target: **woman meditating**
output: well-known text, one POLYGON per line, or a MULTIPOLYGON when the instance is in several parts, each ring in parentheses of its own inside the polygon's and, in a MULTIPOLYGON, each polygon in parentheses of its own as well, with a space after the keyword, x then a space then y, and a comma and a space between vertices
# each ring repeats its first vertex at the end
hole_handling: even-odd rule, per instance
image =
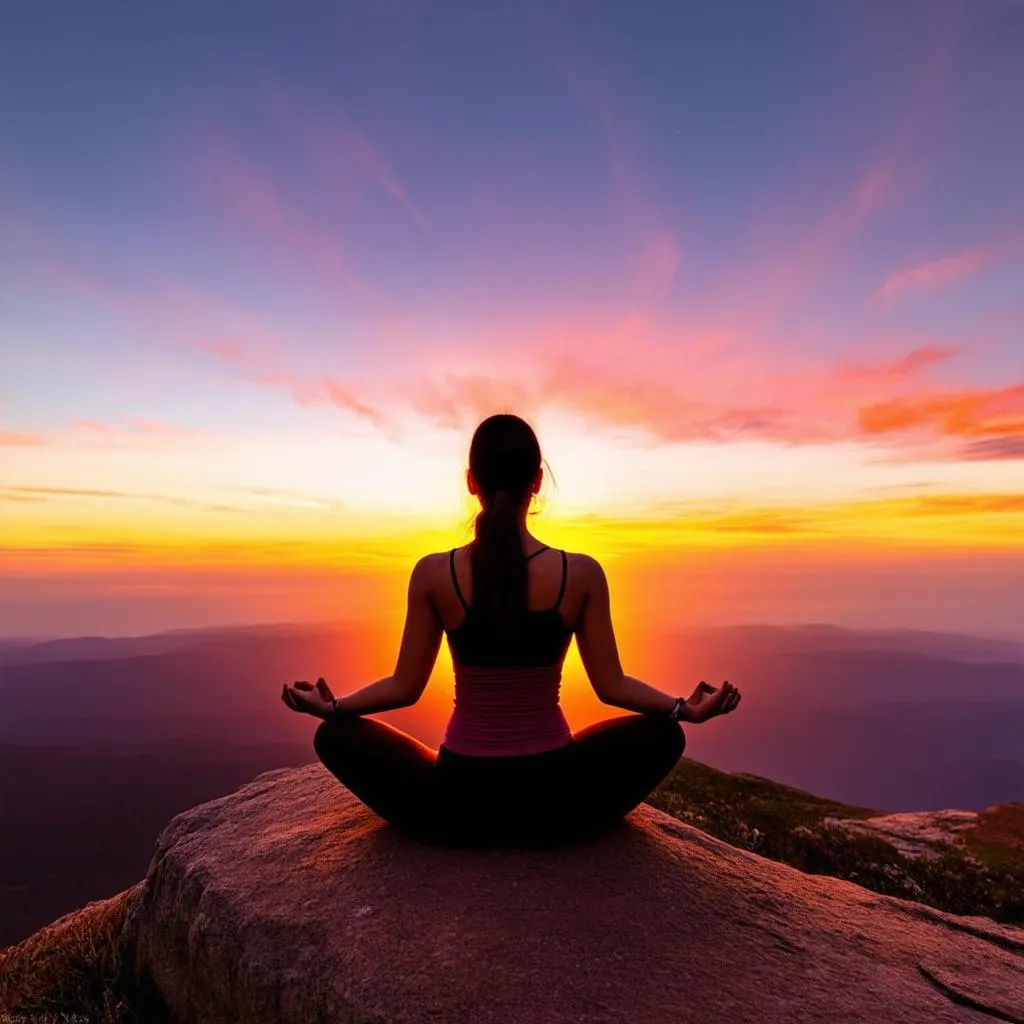
POLYGON ((717 688, 701 682, 688 698, 667 694, 623 673, 611 619, 607 577, 594 557, 548 548, 530 533, 525 522, 529 507, 542 482, 541 452, 533 429, 520 417, 501 413, 485 419, 476 429, 470 446, 467 485, 481 504, 471 544, 421 558, 411 573, 405 626, 394 674, 337 698, 324 680, 283 685, 282 698, 289 708, 323 718, 314 735, 314 748, 321 761, 350 791, 390 824, 425 841, 452 845, 551 844, 593 835, 617 823, 658 785, 681 757, 685 741, 680 722, 698 723, 735 710, 741 693, 728 682, 717 688), (416 704, 434 668, 442 637, 447 636, 455 674, 455 705, 438 751, 390 725, 364 716, 416 704), (603 703, 635 713, 611 718, 572 733, 558 703, 562 666, 573 635, 591 685, 603 703))

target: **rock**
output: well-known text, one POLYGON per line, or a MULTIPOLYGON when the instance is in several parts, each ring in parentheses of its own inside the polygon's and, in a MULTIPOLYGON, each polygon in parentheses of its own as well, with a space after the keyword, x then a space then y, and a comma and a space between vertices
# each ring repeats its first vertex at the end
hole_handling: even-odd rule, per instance
POLYGON ((870 892, 848 882, 803 873, 730 846, 645 805, 614 831, 588 843, 551 850, 449 850, 418 844, 388 827, 316 764, 264 773, 239 791, 176 816, 161 833, 146 879, 130 893, 125 939, 134 949, 136 967, 183 1024, 426 1024, 631 1024, 851 1022, 870 1024, 1024 1021, 1024 931, 982 918, 962 918, 870 892))
POLYGON ((863 819, 843 819, 826 817, 822 823, 847 831, 876 837, 887 841, 901 853, 908 857, 937 856, 951 848, 962 848, 964 844, 964 833, 975 828, 980 820, 979 812, 959 810, 941 810, 929 812, 906 812, 875 816, 863 819))

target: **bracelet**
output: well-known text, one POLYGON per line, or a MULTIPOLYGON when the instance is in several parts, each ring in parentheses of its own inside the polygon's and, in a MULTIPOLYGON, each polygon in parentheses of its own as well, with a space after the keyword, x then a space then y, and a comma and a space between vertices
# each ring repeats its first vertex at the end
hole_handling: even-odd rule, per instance
POLYGON ((683 720, 683 715, 686 704, 686 699, 682 697, 678 697, 672 709, 668 713, 670 718, 677 723, 683 720))
POLYGON ((335 697, 329 703, 329 708, 327 715, 329 716, 342 710, 342 702, 341 698, 335 697))

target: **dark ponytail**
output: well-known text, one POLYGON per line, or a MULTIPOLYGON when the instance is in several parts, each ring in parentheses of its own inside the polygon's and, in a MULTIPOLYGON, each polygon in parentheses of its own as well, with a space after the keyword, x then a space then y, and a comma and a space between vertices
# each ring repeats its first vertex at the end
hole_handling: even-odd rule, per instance
POLYGON ((475 521, 475 539, 471 547, 471 560, 474 606, 479 607, 499 641, 510 644, 516 643, 527 606, 527 570, 518 515, 530 497, 532 484, 541 465, 540 448, 534 431, 523 419, 510 414, 498 414, 482 421, 474 434, 470 449, 470 468, 475 479, 482 508, 475 521))

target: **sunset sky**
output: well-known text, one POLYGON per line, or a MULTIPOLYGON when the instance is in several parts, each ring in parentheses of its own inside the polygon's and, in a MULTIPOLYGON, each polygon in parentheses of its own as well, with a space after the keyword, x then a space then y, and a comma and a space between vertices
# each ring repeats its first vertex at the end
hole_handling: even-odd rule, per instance
POLYGON ((464 542, 471 509, 463 478, 469 436, 481 416, 511 409, 535 424, 552 474, 534 531, 545 540, 606 558, 625 616, 656 608, 663 622, 810 621, 1021 632, 1024 573, 1024 5, 1008 0, 885 2, 219 4, 9 4, 0 38, 0 635, 126 633, 211 623, 364 616, 374 607, 399 608, 405 578, 416 555, 464 542))

